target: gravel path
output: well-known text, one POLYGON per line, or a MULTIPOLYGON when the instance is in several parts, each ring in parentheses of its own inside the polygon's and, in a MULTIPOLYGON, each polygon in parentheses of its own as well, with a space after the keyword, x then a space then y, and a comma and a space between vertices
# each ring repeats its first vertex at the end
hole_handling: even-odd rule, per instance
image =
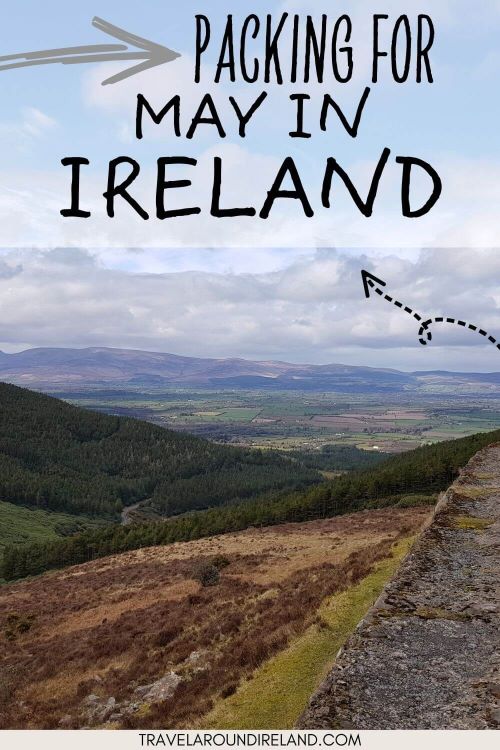
POLYGON ((124 507, 121 513, 121 525, 129 525, 134 522, 133 516, 133 512, 140 508, 144 501, 140 501, 140 502, 124 507))
POLYGON ((298 725, 303 728, 412 729, 484 729, 500 727, 500 447, 499 443, 484 449, 473 457, 459 478, 441 498, 432 521, 401 567, 397 575, 345 645, 329 675, 312 698, 298 725))

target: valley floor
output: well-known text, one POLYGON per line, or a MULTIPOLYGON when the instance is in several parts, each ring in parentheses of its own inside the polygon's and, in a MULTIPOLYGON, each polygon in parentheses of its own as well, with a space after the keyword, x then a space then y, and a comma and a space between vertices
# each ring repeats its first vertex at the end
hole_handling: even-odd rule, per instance
POLYGON ((217 726, 266 726, 273 695, 277 725, 292 726, 335 657, 336 651, 379 593, 430 512, 428 507, 404 509, 390 508, 299 524, 288 524, 172 545, 136 550, 0 588, 0 728, 158 727, 217 726))

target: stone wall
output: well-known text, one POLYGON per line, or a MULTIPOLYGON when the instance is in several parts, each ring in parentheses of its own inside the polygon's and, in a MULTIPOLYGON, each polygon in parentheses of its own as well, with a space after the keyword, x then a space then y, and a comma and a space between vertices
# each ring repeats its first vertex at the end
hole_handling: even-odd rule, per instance
POLYGON ((340 652, 330 673, 313 697, 298 723, 301 728, 411 729, 483 729, 500 727, 500 619, 499 615, 500 571, 500 445, 496 443, 475 455, 455 482, 441 498, 431 522, 380 597, 340 652))

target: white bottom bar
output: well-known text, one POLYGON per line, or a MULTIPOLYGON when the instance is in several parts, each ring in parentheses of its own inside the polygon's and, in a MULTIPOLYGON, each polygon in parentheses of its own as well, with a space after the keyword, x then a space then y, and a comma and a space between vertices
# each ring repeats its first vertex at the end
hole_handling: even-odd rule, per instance
POLYGON ((184 730, 159 731, 153 730, 126 731, 116 730, 60 730, 56 731, 30 730, 5 730, 0 733, 0 745, 3 750, 141 750, 148 748, 191 748, 203 750, 203 748, 252 748, 256 750, 271 748, 355 748, 366 750, 418 750, 423 747, 427 750, 450 748, 461 750, 498 748, 499 735, 494 730, 476 731, 366 731, 346 730, 312 731, 243 730, 239 731, 213 730, 190 731, 184 730))

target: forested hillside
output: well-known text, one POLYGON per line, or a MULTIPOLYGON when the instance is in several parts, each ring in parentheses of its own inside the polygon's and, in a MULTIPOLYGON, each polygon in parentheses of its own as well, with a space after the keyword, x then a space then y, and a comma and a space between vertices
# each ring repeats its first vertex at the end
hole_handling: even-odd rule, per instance
POLYGON ((383 452, 363 450, 351 445, 344 445, 328 444, 322 446, 321 450, 297 451, 290 451, 288 455, 294 458, 308 467, 323 471, 332 471, 343 472, 371 468, 385 461, 389 457, 388 453, 383 452))
POLYGON ((150 498, 155 509, 165 516, 255 496, 264 491, 306 486, 322 478, 315 470, 271 452, 264 453, 216 445, 205 440, 167 430, 144 422, 88 411, 47 396, 6 384, 0 384, 0 501, 54 511, 117 520, 122 507, 150 498))
POLYGON ((212 509, 163 522, 129 526, 109 526, 102 530, 92 531, 63 540, 10 548, 4 552, 3 575, 5 579, 13 579, 123 551, 148 546, 188 540, 243 529, 250 526, 262 526, 291 521, 301 521, 333 516, 353 511, 390 505, 399 506, 432 501, 438 492, 445 489, 471 457, 481 448, 500 439, 500 430, 428 446, 393 457, 377 467, 347 474, 304 491, 278 495, 212 509))

